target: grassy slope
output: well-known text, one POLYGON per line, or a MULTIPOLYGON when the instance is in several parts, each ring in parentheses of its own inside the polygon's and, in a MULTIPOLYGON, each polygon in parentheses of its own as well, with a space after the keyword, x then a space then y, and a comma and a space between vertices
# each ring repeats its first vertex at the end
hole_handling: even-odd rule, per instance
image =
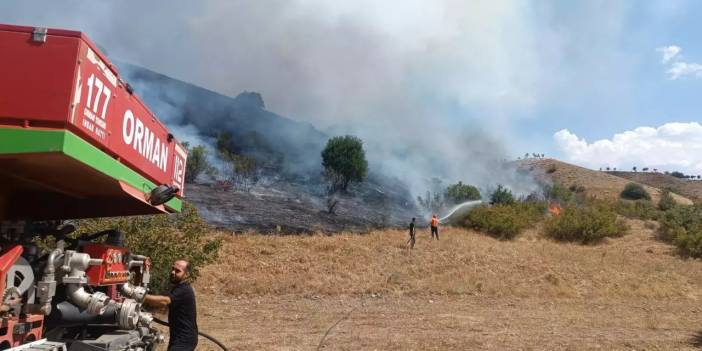
POLYGON ((457 229, 446 230, 440 243, 428 241, 428 232, 418 238, 418 249, 409 256, 404 248, 405 233, 397 231, 374 232, 367 235, 301 236, 272 237, 268 236, 240 236, 227 238, 220 261, 202 271, 202 288, 213 293, 219 292, 232 296, 250 296, 295 294, 306 295, 361 295, 375 293, 394 296, 415 295, 479 295, 519 297, 618 298, 639 297, 662 298, 702 296, 702 283, 696 280, 702 264, 696 261, 684 261, 672 255, 670 246, 652 240, 652 232, 636 220, 633 231, 644 232, 611 240, 608 244, 596 246, 557 243, 527 236, 515 241, 501 242, 478 233, 457 229))
MULTIPOLYGON (((568 187, 574 184, 584 186, 586 190, 586 194, 594 197, 608 199, 618 199, 621 192, 627 183, 631 182, 631 180, 615 176, 606 172, 596 171, 552 159, 530 159, 518 161, 518 166, 533 173, 536 177, 552 181, 556 181, 568 187), (548 169, 555 169, 553 173, 548 173, 548 169)), ((644 186, 651 196, 654 203, 659 201, 661 192, 660 189, 644 184, 644 186)), ((692 204, 692 200, 674 193, 673 195, 676 201, 681 204, 692 204)))
POLYGON ((698 201, 702 200, 702 181, 689 181, 680 179, 669 175, 658 173, 630 172, 621 172, 608 172, 611 174, 647 185, 661 189, 668 188, 675 192, 693 200, 698 201))
POLYGON ((430 242, 428 233, 420 232, 417 247, 410 256, 403 245, 407 234, 399 231, 378 231, 367 235, 301 236, 274 237, 250 235, 227 237, 220 261, 204 269, 196 285, 199 298, 201 329, 215 334, 237 349, 314 349, 330 326, 339 321, 325 343, 332 349, 581 349, 692 349, 699 326, 697 305, 702 293, 702 283, 698 278, 702 262, 677 258, 669 245, 654 241, 654 225, 632 220, 630 234, 595 246, 583 246, 557 243, 540 237, 534 228, 511 242, 501 242, 481 234, 460 229, 445 229, 440 242, 430 242))

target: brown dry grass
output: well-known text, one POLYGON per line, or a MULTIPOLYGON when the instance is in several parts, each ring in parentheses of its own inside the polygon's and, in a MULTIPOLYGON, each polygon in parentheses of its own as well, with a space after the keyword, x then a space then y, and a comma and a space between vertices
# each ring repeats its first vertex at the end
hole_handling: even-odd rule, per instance
MULTIPOLYGON (((602 199, 619 199, 620 194, 631 180, 623 178, 604 172, 592 170, 552 159, 527 159, 518 162, 518 166, 533 173, 537 177, 557 182, 569 188, 571 185, 584 186, 586 195, 602 199), (549 170, 556 170, 550 173, 549 170)), ((657 188, 644 184, 642 184, 651 196, 653 203, 657 204, 660 198, 661 190, 657 188)), ((673 193, 674 200, 680 204, 689 205, 694 204, 691 200, 683 196, 673 193)))
MULTIPOLYGON (((483 295, 497 297, 561 297, 580 298, 679 297, 697 293, 702 284, 686 284, 696 278, 702 265, 695 261, 683 261, 671 255, 669 246, 651 240, 640 234, 612 240, 608 244, 596 246, 556 243, 549 240, 539 240, 533 230, 518 241, 500 241, 472 231, 451 228, 443 231, 441 241, 430 241, 426 236, 420 236, 416 249, 410 255, 404 246, 406 232, 392 230, 378 231, 365 235, 350 234, 282 237, 251 235, 228 237, 221 253, 223 258, 202 271, 200 288, 211 293, 216 292, 231 296, 250 296, 300 294, 307 296, 324 295, 328 296, 378 294, 395 296, 410 295, 483 295)), ((633 223, 636 231, 652 232, 637 221, 633 223)))
MULTIPOLYGON (((315 349, 328 327, 339 321, 324 343, 325 349, 418 349, 669 349, 694 348, 698 326, 698 303, 702 286, 698 279, 702 262, 677 258, 670 246, 653 240, 654 226, 640 221, 630 221, 630 234, 595 246, 557 243, 540 237, 539 228, 530 230, 514 241, 502 242, 472 231, 449 229, 443 230, 441 241, 429 241, 429 233, 420 233, 416 249, 410 255, 404 246, 406 232, 388 230, 362 235, 269 236, 247 235, 226 237, 221 260, 204 268, 197 285, 201 330, 211 332, 236 349, 304 350, 315 349)), ((213 349, 204 342, 202 349, 213 349)))
POLYGON ((675 192, 693 200, 698 201, 702 200, 702 181, 693 181, 683 180, 669 175, 658 173, 636 172, 610 172, 611 174, 644 184, 646 184, 659 189, 670 189, 675 192))

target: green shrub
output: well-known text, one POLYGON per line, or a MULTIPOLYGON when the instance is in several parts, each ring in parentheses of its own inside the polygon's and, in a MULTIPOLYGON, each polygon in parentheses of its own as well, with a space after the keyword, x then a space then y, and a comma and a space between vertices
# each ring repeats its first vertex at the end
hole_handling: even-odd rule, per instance
POLYGON ((501 239, 512 239, 524 229, 534 224, 542 218, 546 210, 547 206, 545 202, 540 201, 538 202, 518 202, 506 205, 498 205, 490 207, 484 206, 475 208, 470 211, 464 216, 458 220, 459 224, 465 227, 475 229, 501 239))
POLYGON ((515 200, 511 190, 501 185, 498 185, 497 189, 491 194, 490 199, 490 203, 494 205, 508 205, 514 203, 515 200))
POLYGON ((456 184, 454 184, 447 187, 444 195, 447 200, 452 203, 458 204, 467 201, 476 200, 480 200, 481 196, 479 190, 475 186, 464 184, 460 181, 456 184))
POLYGON ((208 154, 207 148, 202 145, 195 146, 191 148, 187 141, 182 144, 188 151, 188 157, 186 166, 185 181, 187 183, 194 183, 198 176, 203 173, 212 175, 216 173, 216 169, 210 163, 207 158, 208 154))
POLYGON ((642 200, 640 199, 650 200, 651 198, 649 193, 645 190, 643 186, 637 183, 632 182, 627 184, 622 192, 621 191, 620 197, 625 199, 634 200, 642 200))
POLYGON ((565 187, 558 183, 554 183, 554 184, 546 188, 547 197, 552 200, 559 201, 557 202, 565 203, 569 202, 573 200, 574 196, 573 192, 565 187))
POLYGON ((552 217, 546 221, 545 230, 546 235, 557 240, 584 243, 582 244, 595 243, 606 237, 617 237, 623 235, 626 229, 626 225, 617 219, 617 215, 610 207, 600 203, 591 202, 581 206, 576 206, 572 205, 564 208, 560 216, 552 217))
POLYGON ((650 201, 643 200, 633 201, 623 201, 621 200, 614 203, 614 209, 618 214, 628 218, 632 218, 646 220, 657 220, 661 218, 662 214, 650 201))
POLYGON ((77 221, 78 231, 76 235, 86 233, 90 234, 109 229, 117 229, 125 234, 125 244, 134 253, 148 256, 152 259, 151 282, 150 286, 152 291, 161 292, 168 288, 170 270, 174 261, 183 258, 188 260, 193 266, 193 279, 197 278, 198 268, 216 259, 221 243, 221 239, 213 239, 206 236, 209 228, 200 216, 194 206, 184 202, 183 210, 180 214, 87 219, 77 221))
POLYGON ((677 248, 679 253, 684 256, 699 258, 702 257, 702 205, 698 205, 692 206, 677 206, 666 212, 661 222, 659 237, 663 240, 673 243, 677 248))
POLYGON ((675 207, 677 204, 670 192, 670 191, 666 189, 662 193, 658 204, 658 208, 663 211, 667 211, 675 207))

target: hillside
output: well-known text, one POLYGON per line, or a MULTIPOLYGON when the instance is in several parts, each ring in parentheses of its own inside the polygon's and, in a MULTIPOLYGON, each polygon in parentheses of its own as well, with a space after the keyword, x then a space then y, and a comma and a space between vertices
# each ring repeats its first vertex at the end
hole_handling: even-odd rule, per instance
MULTIPOLYGON (((605 172, 592 170, 553 159, 527 159, 518 161, 518 168, 531 173, 538 179, 547 182, 557 182, 567 187, 574 185, 584 187, 586 195, 604 199, 618 199, 619 195, 630 180, 605 172)), ((643 184, 651 196, 654 203, 659 201, 661 193, 661 189, 645 184, 643 184)), ((681 204, 693 204, 691 200, 683 196, 676 194, 672 194, 676 201, 681 204)))
POLYGON ((674 192, 686 197, 697 202, 702 200, 702 181, 691 180, 691 181, 678 178, 663 173, 631 172, 607 172, 610 174, 661 189, 670 189, 674 192))
POLYGON ((322 187, 313 187, 285 180, 271 181, 257 185, 249 192, 228 190, 224 190, 213 184, 189 184, 187 188, 187 200, 195 205, 209 224, 215 227, 238 233, 253 231, 264 233, 274 233, 293 234, 318 232, 335 233, 346 231, 367 232, 373 229, 392 227, 404 227, 410 217, 419 217, 407 190, 398 184, 371 178, 364 185, 355 188, 353 196, 339 196, 336 214, 331 215, 326 212, 326 205, 322 187))
MULTIPOLYGON (((410 217, 419 216, 411 193, 399 180, 381 175, 371 170, 366 181, 353 187, 352 195, 339 197, 338 212, 334 215, 327 214, 320 154, 329 136, 310 125, 267 111, 261 94, 253 92, 244 92, 233 98, 158 73, 138 66, 117 62, 122 73, 157 116, 167 124, 180 139, 191 140, 193 144, 204 143, 212 154, 219 143, 218 136, 228 132, 230 137, 223 144, 228 150, 256 159, 258 183, 251 192, 224 190, 211 179, 197 179, 198 184, 186 184, 185 198, 198 208, 205 219, 215 227, 237 232, 248 231, 294 233, 354 231, 363 232, 376 228, 404 226, 410 217)), ((213 163, 222 162, 213 157, 213 163)))
MULTIPOLYGON (((226 236, 221 258, 214 264, 204 268, 197 284, 200 329, 222 339, 230 348, 239 350, 309 350, 319 347, 335 350, 416 350, 519 349, 694 350, 700 345, 700 302, 702 286, 698 277, 702 262, 682 259, 674 255, 670 246, 654 239, 655 224, 631 220, 628 235, 594 246, 585 246, 557 243, 539 236, 538 230, 529 230, 513 242, 499 241, 475 232, 455 229, 443 229, 441 241, 429 241, 427 232, 419 231, 417 248, 409 255, 405 248, 406 233, 399 231, 378 231, 365 235, 305 236, 226 236)), ((202 341, 202 350, 216 350, 211 346, 202 341)))

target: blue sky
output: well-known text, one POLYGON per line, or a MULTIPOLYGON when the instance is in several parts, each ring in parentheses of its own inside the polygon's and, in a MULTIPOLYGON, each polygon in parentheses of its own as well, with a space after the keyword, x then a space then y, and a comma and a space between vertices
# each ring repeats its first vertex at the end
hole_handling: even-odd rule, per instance
MULTIPOLYGON (((588 155, 577 155, 550 139, 557 130, 566 129, 591 143, 597 140, 611 140, 615 134, 631 131, 644 126, 658 128, 668 123, 683 122, 699 122, 702 100, 698 98, 702 80, 693 73, 672 79, 669 70, 675 61, 690 63, 702 62, 702 53, 698 38, 702 26, 698 19, 702 9, 701 2, 641 2, 620 9, 612 21, 619 25, 602 25, 605 31, 598 31, 587 25, 583 27, 580 22, 589 20, 591 25, 598 26, 604 21, 570 2, 555 10, 550 27, 559 29, 564 40, 572 42, 563 46, 559 67, 548 74, 572 75, 559 86, 548 101, 515 123, 515 128, 528 134, 529 138, 522 138, 521 147, 527 150, 534 145, 544 145, 546 153, 594 168, 610 166, 628 169, 634 165, 656 167, 669 170, 678 169, 697 174, 702 171, 699 155, 701 135, 696 134, 682 138, 671 137, 663 140, 679 140, 687 142, 682 148, 675 150, 651 144, 650 154, 673 152, 681 153, 676 159, 687 159, 690 164, 675 162, 667 163, 664 157, 650 157, 645 153, 637 153, 632 143, 622 143, 623 150, 604 149, 591 151, 588 155), (655 49, 675 45, 683 50, 666 64, 662 64, 662 53, 655 49), (573 50, 570 45, 580 47, 573 50)), ((656 137, 648 135, 641 141, 657 141, 656 137)))
POLYGON ((627 169, 634 165, 702 174, 702 133, 699 125, 702 100, 698 98, 702 79, 696 75, 697 63, 702 63, 701 26, 702 2, 681 0, 619 1, 455 1, 451 0, 353 1, 293 0, 235 1, 98 1, 32 2, 7 0, 0 3, 0 22, 63 27, 84 30, 115 57, 233 96, 246 89, 262 92, 268 109, 296 119, 308 121, 325 130, 350 131, 376 142, 378 160, 392 154, 410 135, 418 147, 460 162, 465 156, 456 145, 466 135, 503 140, 503 155, 511 158, 526 152, 541 152, 589 167, 614 166, 627 169), (679 46, 681 51, 664 65, 659 47, 679 46), (686 68, 688 73, 671 80, 673 65, 686 68))

